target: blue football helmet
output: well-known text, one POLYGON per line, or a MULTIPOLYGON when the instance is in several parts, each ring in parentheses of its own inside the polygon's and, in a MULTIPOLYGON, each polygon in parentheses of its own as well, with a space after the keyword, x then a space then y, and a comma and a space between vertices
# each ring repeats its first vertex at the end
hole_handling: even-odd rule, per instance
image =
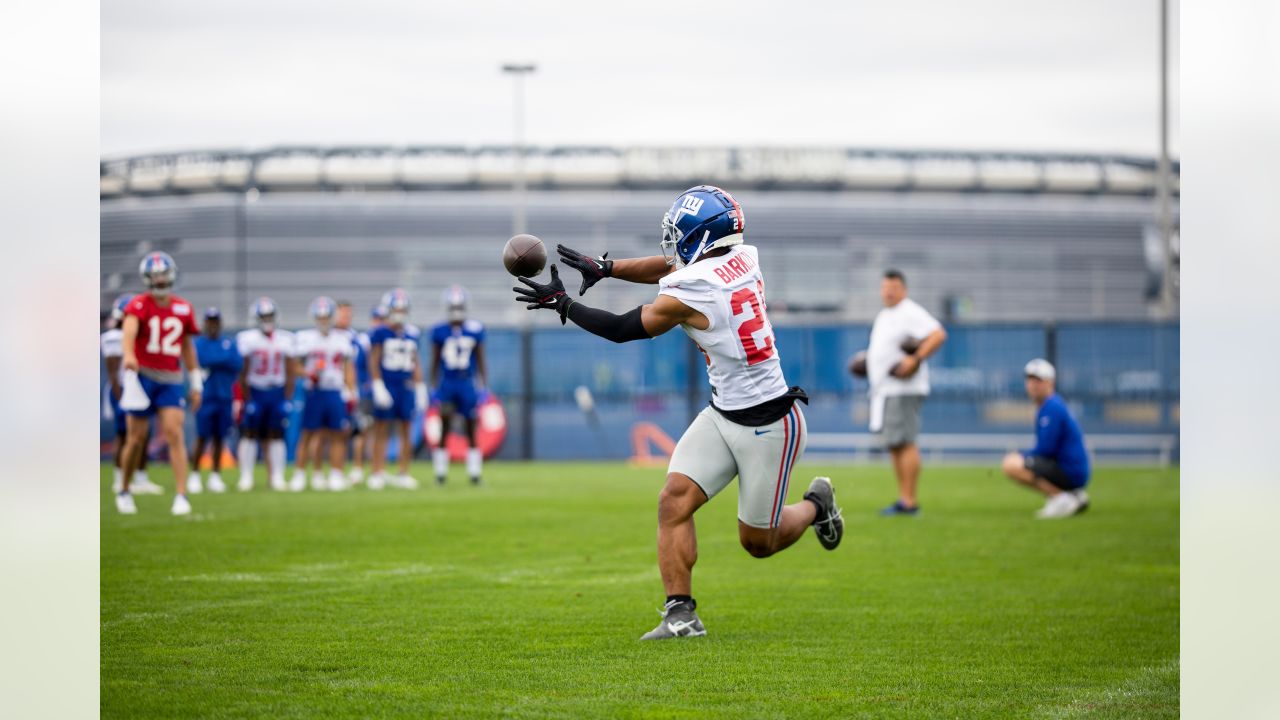
POLYGON ((401 288, 395 288, 384 295, 381 304, 387 307, 388 313, 387 320, 394 325, 401 325, 407 320, 410 308, 409 296, 406 291, 401 288))
POLYGON ((743 243, 745 220, 741 207, 729 193, 715 186, 701 185, 683 191, 663 217, 661 247, 669 265, 689 265, 709 250, 743 243))
POLYGON ((113 320, 120 321, 123 317, 127 306, 134 296, 126 293, 116 297, 112 304, 111 317, 113 320))
POLYGON ((176 282, 177 270, 176 264, 169 254, 157 251, 146 254, 140 263, 139 270, 143 284, 155 297, 162 298, 168 296, 176 282))
POLYGON ((274 330, 276 321, 277 309, 272 299, 264 296, 257 299, 254 303, 251 310, 251 317, 262 331, 269 333, 274 330))
POLYGON ((443 300, 448 320, 452 322, 459 322, 465 320, 468 295, 467 291, 462 286, 454 284, 443 293, 443 300))
POLYGON ((385 321, 388 316, 389 311, 386 305, 380 303, 372 307, 370 314, 371 319, 379 321, 385 321))
POLYGON ((310 316, 318 327, 322 329, 328 329, 332 321, 333 316, 336 311, 336 303, 330 298, 326 296, 320 296, 312 301, 309 307, 309 312, 310 316))

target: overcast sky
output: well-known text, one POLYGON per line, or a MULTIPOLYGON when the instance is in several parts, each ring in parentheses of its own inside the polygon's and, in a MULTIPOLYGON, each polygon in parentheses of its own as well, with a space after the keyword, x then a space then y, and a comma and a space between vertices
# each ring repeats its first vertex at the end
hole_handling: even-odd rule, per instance
MULTIPOLYGON (((442 3, 423 0, 362 0, 333 4, 310 0, 102 0, 101 145, 103 156, 193 148, 257 148, 279 144, 506 144, 512 139, 512 81, 498 71, 503 61, 534 61, 539 68, 527 85, 527 138, 531 144, 686 145, 824 145, 919 148, 1114 151, 1153 155, 1157 152, 1158 0, 946 0, 883 2, 489 2, 442 3)), ((1177 89, 1177 10, 1172 18, 1172 89, 1177 89)), ((1178 150, 1177 93, 1172 93, 1171 150, 1178 150)))

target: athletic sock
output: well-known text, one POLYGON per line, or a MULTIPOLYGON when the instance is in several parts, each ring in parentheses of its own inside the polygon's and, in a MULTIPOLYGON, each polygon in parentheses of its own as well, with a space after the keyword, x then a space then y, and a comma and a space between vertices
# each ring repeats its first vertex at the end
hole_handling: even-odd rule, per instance
POLYGON ((272 477, 283 480, 285 474, 286 454, 286 447, 284 439, 271 439, 268 444, 268 453, 271 469, 272 477))
POLYGON ((238 462, 240 466, 241 480, 246 484, 252 481, 254 467, 256 463, 257 449, 257 444, 255 440, 245 438, 240 440, 238 447, 238 462))
POLYGON ((691 609, 696 609, 696 602, 690 595, 669 595, 665 604, 669 605, 673 602, 688 603, 691 607, 691 609))
POLYGON ((449 459, 448 451, 444 448, 436 448, 433 452, 433 462, 435 474, 437 478, 445 477, 448 473, 449 459))
POLYGON ((466 465, 469 476, 474 479, 481 477, 483 459, 481 451, 477 448, 469 448, 466 457, 466 465))

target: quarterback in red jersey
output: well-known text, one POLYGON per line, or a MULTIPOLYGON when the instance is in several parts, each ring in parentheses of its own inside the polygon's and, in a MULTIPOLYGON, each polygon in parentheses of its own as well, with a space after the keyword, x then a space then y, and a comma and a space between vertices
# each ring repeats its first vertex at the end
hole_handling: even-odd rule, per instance
POLYGON ((192 340, 199 332, 191 303, 171 293, 177 272, 173 259, 164 252, 153 252, 142 258, 140 272, 146 291, 133 297, 126 306, 122 329, 123 366, 126 376, 120 406, 128 413, 122 488, 116 499, 118 511, 127 514, 137 513, 129 487, 132 474, 146 449, 147 430, 150 416, 158 416, 161 431, 166 439, 177 489, 172 509, 174 515, 190 514, 191 508, 186 496, 188 465, 183 427, 189 394, 191 409, 198 409, 203 383, 192 340), (190 386, 185 393, 180 361, 186 368, 190 386))

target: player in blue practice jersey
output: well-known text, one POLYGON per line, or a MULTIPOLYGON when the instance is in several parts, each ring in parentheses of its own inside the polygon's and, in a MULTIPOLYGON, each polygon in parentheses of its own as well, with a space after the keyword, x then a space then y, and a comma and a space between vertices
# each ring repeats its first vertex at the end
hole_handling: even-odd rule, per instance
POLYGON ((445 292, 444 299, 447 321, 436 325, 430 334, 433 350, 431 370, 431 384, 435 388, 432 400, 439 408, 441 423, 440 445, 432 453, 437 484, 445 484, 449 461, 446 439, 455 412, 463 418, 469 443, 466 465, 472 484, 479 484, 482 470, 482 455, 476 444, 476 412, 478 395, 484 391, 487 376, 484 354, 485 329, 481 323, 466 317, 467 292, 461 286, 453 285, 445 292))
POLYGON ((204 397, 196 416, 196 439, 191 456, 191 470, 188 482, 188 493, 198 493, 202 491, 199 463, 207 443, 211 441, 212 457, 212 470, 208 479, 208 490, 214 493, 226 492, 225 485, 220 475, 224 440, 233 423, 233 385, 237 380, 243 364, 234 339, 221 335, 222 321, 219 308, 211 307, 204 314, 203 333, 194 340, 199 365, 204 375, 204 397))
POLYGON ((1035 447, 1022 452, 1011 452, 1004 458, 1002 469, 1012 480, 1043 493, 1047 497, 1045 506, 1037 512, 1037 517, 1044 519, 1065 518, 1082 512, 1089 507, 1089 498, 1085 491, 1090 475, 1090 464, 1081 429, 1062 398, 1055 390, 1056 370, 1047 360, 1036 358, 1027 363, 1024 370, 1026 390, 1030 399, 1038 405, 1035 447))
POLYGON ((368 481, 369 490, 379 490, 388 482, 407 489, 416 489, 418 483, 408 472, 413 449, 410 434, 414 414, 425 409, 427 402, 427 390, 423 378, 419 354, 420 330, 407 322, 410 308, 409 297, 403 289, 398 288, 387 293, 382 302, 388 309, 387 323, 373 331, 370 336, 369 365, 371 388, 376 422, 373 459, 373 471, 368 481), (400 445, 399 456, 399 475, 389 480, 384 475, 387 446, 392 424, 397 426, 400 445))

